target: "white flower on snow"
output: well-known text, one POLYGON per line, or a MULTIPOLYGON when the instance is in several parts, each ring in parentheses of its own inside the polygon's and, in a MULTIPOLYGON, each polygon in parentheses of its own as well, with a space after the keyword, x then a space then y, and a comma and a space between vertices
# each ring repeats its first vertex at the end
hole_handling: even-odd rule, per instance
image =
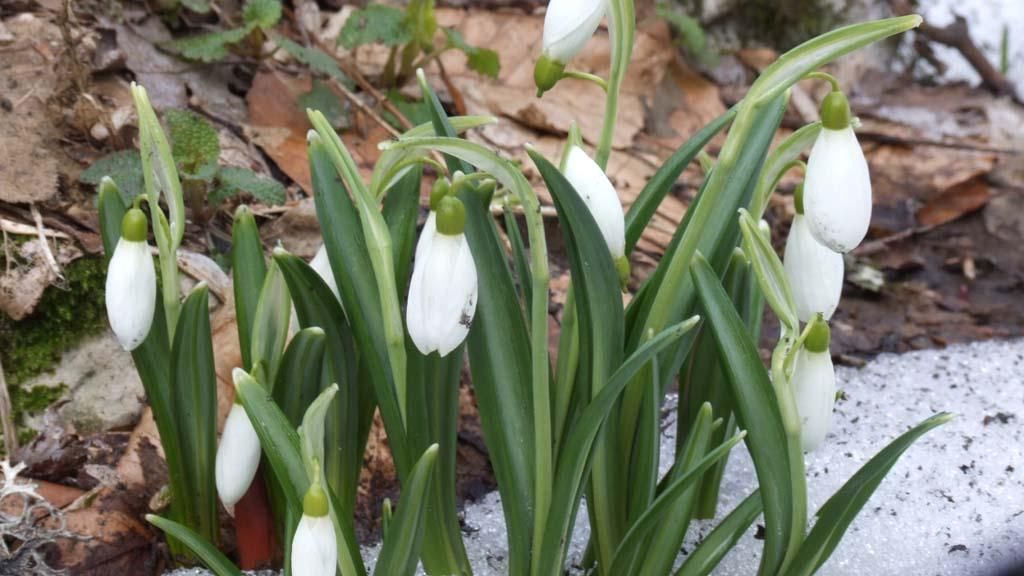
POLYGON ((255 476, 260 460, 261 448, 258 436, 247 414, 242 406, 236 403, 232 407, 225 423, 216 454, 215 467, 215 477, 217 492, 223 504, 229 508, 235 505, 246 493, 255 476))
POLYGON ((584 201, 600 230, 615 263, 621 282, 627 281, 629 276, 629 263, 624 254, 625 248, 625 232, 624 213, 616 190, 601 168, 578 146, 573 145, 570 149, 566 161, 564 175, 584 201))
POLYGON ((446 196, 438 202, 437 211, 431 211, 417 244, 414 267, 409 290, 406 313, 409 336, 420 352, 426 354, 436 351, 443 357, 459 346, 465 339, 475 314, 477 299, 477 273, 473 257, 463 232, 465 213, 461 202, 453 196, 446 196))
POLYGON ((105 287, 105 298, 108 320, 121 346, 128 351, 134 350, 146 339, 152 325, 156 302, 156 275, 151 253, 146 241, 147 225, 146 217, 139 208, 131 208, 122 219, 122 235, 109 262, 105 287))
POLYGON ((867 163, 850 123, 849 106, 844 95, 838 91, 830 93, 822 105, 822 129, 810 153, 805 179, 804 208, 808 226, 812 234, 820 243, 836 252, 846 253, 857 246, 866 235, 870 222, 872 207, 871 182, 867 163))
POLYGON ((295 575, 308 576, 335 576, 337 563, 337 547, 333 524, 330 518, 326 495, 317 481, 313 483, 303 500, 303 514, 297 527, 292 541, 291 558, 291 573, 295 575))
POLYGON ((806 340, 803 347, 797 352, 792 379, 793 392, 801 422, 801 438, 803 451, 811 452, 822 444, 830 428, 836 389, 835 372, 828 347, 829 341, 829 332, 827 324, 823 320, 817 319, 810 335, 806 340))
POLYGON ((808 228, 806 217, 802 214, 798 204, 798 209, 791 226, 784 251, 784 266, 787 278, 791 286, 798 317, 803 322, 809 322, 818 314, 822 314, 825 320, 829 320, 840 302, 844 273, 844 265, 843 256, 820 244, 813 236, 808 228))

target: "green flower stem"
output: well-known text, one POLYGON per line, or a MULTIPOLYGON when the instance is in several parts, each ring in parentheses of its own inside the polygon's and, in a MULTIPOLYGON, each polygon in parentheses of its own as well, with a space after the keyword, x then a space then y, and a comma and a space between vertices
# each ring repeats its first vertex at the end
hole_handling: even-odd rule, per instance
POLYGON ((802 448, 800 419, 789 376, 785 367, 786 359, 793 348, 792 334, 782 339, 774 350, 772 360, 772 379, 783 422, 783 426, 787 440, 787 455, 792 485, 792 524, 790 537, 779 574, 784 574, 788 565, 792 561, 806 537, 807 523, 807 497, 806 474, 802 448))
POLYGON ((608 6, 609 10, 610 36, 612 46, 610 74, 606 90, 607 95, 604 119, 600 138, 596 153, 595 161, 602 169, 606 168, 610 155, 614 130, 618 114, 618 98, 631 56, 635 31, 635 12, 633 0, 610 0, 608 6))
POLYGON ((599 76, 581 71, 573 70, 565 70, 562 75, 564 77, 573 78, 593 83, 602 88, 607 94, 609 86, 607 81, 599 76))
POLYGON ((770 199, 783 175, 797 164, 802 154, 814 144, 822 127, 820 122, 814 122, 800 128, 788 136, 768 155, 763 166, 758 184, 749 204, 749 211, 754 219, 758 221, 762 218, 770 199))
POLYGON ((802 78, 812 80, 823 80, 830 83, 833 91, 839 91, 841 90, 839 82, 833 75, 819 71, 815 71, 807 74, 802 78))
POLYGON ((345 185, 355 200, 359 211, 371 263, 378 286, 384 324, 385 338, 404 428, 407 418, 406 395, 406 373, 407 361, 404 340, 404 331, 392 256, 392 242, 388 228, 376 201, 362 180, 357 166, 338 135, 320 111, 310 110, 307 114, 316 131, 326 144, 326 148, 345 185))

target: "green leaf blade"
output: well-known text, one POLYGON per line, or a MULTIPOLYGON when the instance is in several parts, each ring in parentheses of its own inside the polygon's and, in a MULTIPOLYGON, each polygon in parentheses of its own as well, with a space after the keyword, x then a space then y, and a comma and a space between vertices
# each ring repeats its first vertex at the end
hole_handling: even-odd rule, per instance
POLYGON ((355 10, 346 21, 338 37, 338 43, 346 49, 350 50, 361 45, 378 43, 387 46, 398 46, 407 43, 412 40, 413 32, 407 22, 405 12, 401 9, 380 4, 370 4, 364 8, 355 10))
POLYGON ((242 572, 224 555, 212 544, 187 527, 168 519, 148 513, 146 520, 164 532, 169 536, 183 543, 217 576, 242 576, 242 572))
POLYGON ((438 447, 436 443, 427 449, 414 467, 408 481, 403 489, 398 508, 392 519, 374 571, 374 575, 387 576, 412 576, 415 572, 419 559, 426 519, 426 502, 428 491, 433 480, 433 472, 438 453, 438 447))

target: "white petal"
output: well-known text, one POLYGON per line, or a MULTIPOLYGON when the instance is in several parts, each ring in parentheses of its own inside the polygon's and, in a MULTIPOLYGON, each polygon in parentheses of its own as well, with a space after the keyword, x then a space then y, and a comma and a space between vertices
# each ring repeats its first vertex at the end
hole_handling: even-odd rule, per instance
POLYGON ((872 197, 870 177, 867 163, 852 128, 841 130, 822 129, 813 147, 809 158, 804 187, 804 211, 811 233, 820 243, 837 252, 848 252, 857 246, 865 237, 870 223, 872 207, 872 197))
POLYGON ((804 216, 798 213, 794 218, 787 240, 784 255, 784 265, 786 274, 792 289, 799 319, 804 322, 809 322, 816 314, 821 313, 826 320, 830 319, 839 302, 843 285, 844 267, 843 256, 819 244, 810 233, 804 216))
POLYGON ((105 300, 109 322, 122 347, 129 351, 133 350, 144 341, 151 328, 156 302, 156 276, 153 262, 148 245, 144 242, 133 242, 120 238, 108 267, 105 291, 105 300))
POLYGON ((296 529, 292 543, 291 558, 291 574, 298 576, 335 576, 337 568, 337 546, 332 523, 329 515, 318 517, 303 515, 296 529))
POLYGON ((586 203, 602 234, 613 258, 619 258, 624 255, 625 239, 624 213, 616 191, 602 169, 578 146, 573 146, 569 152, 566 163, 565 176, 586 203))
POLYGON ((814 450, 823 443, 830 428, 836 387, 834 369, 829 352, 814 353, 801 348, 796 357, 792 383, 798 411, 801 419, 801 436, 803 449, 809 452, 814 450))
POLYGON ((543 34, 543 51, 552 59, 565 64, 578 54, 596 30, 605 14, 606 6, 605 0, 551 0, 546 11, 543 34))
POLYGON ((474 316, 477 296, 477 279, 475 263, 464 235, 449 236, 436 232, 435 214, 431 212, 417 246, 415 263, 407 301, 407 326, 410 337, 421 353, 426 354, 436 351, 443 357, 456 348, 465 339, 474 316))
POLYGON ((340 295, 336 280, 326 252, 325 246, 321 244, 313 259, 310 261, 310 265, 324 281, 334 294, 336 298, 340 301, 340 295))
POLYGON ((225 507, 231 507, 244 496, 255 476, 260 460, 261 451, 259 439, 243 407, 235 403, 229 412, 218 447, 215 464, 215 477, 218 494, 225 507))

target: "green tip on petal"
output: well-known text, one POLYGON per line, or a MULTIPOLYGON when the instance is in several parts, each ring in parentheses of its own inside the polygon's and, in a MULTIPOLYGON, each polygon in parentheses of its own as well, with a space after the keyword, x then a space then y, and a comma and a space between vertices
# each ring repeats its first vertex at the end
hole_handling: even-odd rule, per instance
POLYGON ((624 292, 626 291, 631 274, 631 266, 627 256, 624 255, 615 259, 614 264, 619 277, 620 289, 624 292))
POLYGON ((837 90, 829 93, 822 102, 820 114, 823 127, 830 130, 843 130, 850 126, 851 114, 849 103, 847 98, 843 92, 837 90))
POLYGON ((327 495, 320 484, 319 479, 314 479, 314 481, 310 486, 303 498, 303 514, 312 517, 323 517, 328 515, 329 511, 329 503, 327 495))
POLYGON ((442 199, 450 194, 451 190, 451 183, 445 178, 440 178, 434 182, 431 192, 429 206, 432 211, 437 211, 440 203, 442 199))
POLYGON ((562 78, 565 68, 565 64, 552 59, 543 53, 535 65, 534 76, 535 83, 538 89, 537 96, 540 97, 545 92, 553 88, 558 81, 562 78))
POLYGON ((143 242, 147 239, 148 225, 148 221, 143 211, 138 208, 132 208, 126 212, 122 220, 121 233, 123 238, 128 241, 135 242, 143 242))
POLYGON ((794 206, 796 214, 804 214, 803 198, 804 192, 804 183, 802 182, 797 184, 795 188, 793 193, 794 201, 794 206))
POLYGON ((465 226, 466 218, 465 207, 459 199, 452 196, 445 196, 438 204, 436 212, 436 225, 439 233, 451 236, 462 234, 465 226))
POLYGON ((814 353, 823 353, 829 351, 830 339, 830 328, 826 322, 819 313, 814 319, 808 331, 806 339, 804 341, 804 348, 808 351, 814 353))

